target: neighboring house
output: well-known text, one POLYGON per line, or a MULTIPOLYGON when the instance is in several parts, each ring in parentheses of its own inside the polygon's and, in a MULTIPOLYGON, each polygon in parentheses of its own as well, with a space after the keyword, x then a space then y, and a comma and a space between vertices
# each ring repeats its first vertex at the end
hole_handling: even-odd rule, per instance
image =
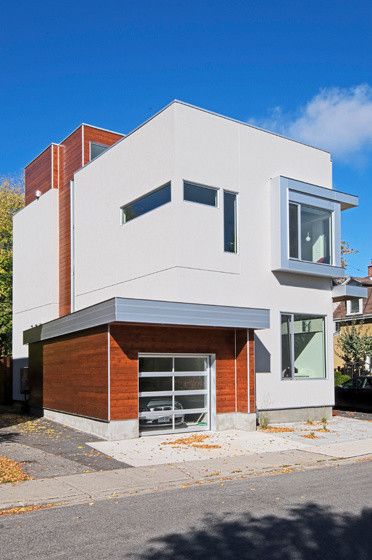
MULTIPOLYGON (((19 376, 21 368, 29 366, 32 407, 41 407, 47 417, 107 438, 130 437, 151 433, 239 428, 255 429, 257 413, 267 415, 271 421, 329 417, 334 401, 333 364, 333 278, 343 276, 340 251, 341 211, 358 205, 357 197, 333 190, 331 154, 238 121, 175 101, 125 137, 82 124, 66 141, 49 148, 26 168, 26 206, 14 218, 14 398, 21 398, 19 376), (112 146, 94 160, 98 143, 112 146)), ((349 297, 347 285, 337 297, 349 297)))
MULTIPOLYGON (((340 352, 338 348, 337 337, 339 333, 343 331, 349 326, 354 323, 360 333, 367 334, 372 337, 372 263, 368 266, 367 277, 351 277, 345 278, 342 284, 350 287, 354 286, 358 287, 362 286, 367 290, 366 297, 361 297, 339 302, 335 304, 334 314, 335 328, 335 339, 334 344, 335 354, 334 358, 335 362, 335 368, 341 368, 345 366, 340 356, 340 352)), ((367 356, 365 367, 367 371, 372 372, 372 356, 367 356)))

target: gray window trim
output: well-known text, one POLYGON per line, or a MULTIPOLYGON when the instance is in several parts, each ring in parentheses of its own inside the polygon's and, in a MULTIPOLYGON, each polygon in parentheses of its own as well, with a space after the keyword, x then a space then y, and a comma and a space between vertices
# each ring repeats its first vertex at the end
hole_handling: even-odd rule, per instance
POLYGON ((230 255, 237 255, 240 253, 239 232, 239 193, 235 191, 227 189, 223 189, 222 196, 222 210, 223 218, 222 216, 223 222, 223 234, 222 238, 224 253, 230 255), (235 219, 236 241, 236 251, 232 252, 232 251, 225 251, 224 226, 224 194, 226 193, 232 194, 236 196, 235 219))
POLYGON ((219 208, 220 206, 220 188, 218 187, 207 185, 193 181, 187 180, 188 179, 183 179, 182 186, 183 191, 182 192, 183 201, 187 203, 196 204, 207 207, 212 208, 219 208), (202 188, 215 191, 216 193, 216 205, 211 205, 202 203, 197 201, 193 201, 185 199, 184 192, 185 183, 193 186, 202 188))
POLYGON ((120 207, 121 225, 126 225, 131 222, 147 214, 147 213, 155 211, 172 202, 172 193, 171 180, 162 185, 136 198, 125 204, 120 207), (164 203, 159 206, 152 209, 128 221, 125 221, 124 216, 124 210, 129 206, 141 200, 154 193, 159 191, 169 186, 170 190, 170 199, 168 202, 164 203))
POLYGON ((291 377, 283 377, 282 372, 282 341, 280 338, 280 373, 281 381, 324 381, 328 379, 328 358, 327 335, 327 330, 328 320, 327 315, 302 312, 295 312, 281 311, 279 314, 280 327, 281 325, 281 319, 284 315, 291 316, 290 329, 290 337, 291 335, 290 344, 291 372, 291 377), (304 315, 316 318, 323 318, 324 322, 324 349, 325 369, 325 373, 324 377, 314 378, 296 377, 294 374, 294 362, 295 358, 294 347, 294 343, 293 318, 296 315, 304 315))

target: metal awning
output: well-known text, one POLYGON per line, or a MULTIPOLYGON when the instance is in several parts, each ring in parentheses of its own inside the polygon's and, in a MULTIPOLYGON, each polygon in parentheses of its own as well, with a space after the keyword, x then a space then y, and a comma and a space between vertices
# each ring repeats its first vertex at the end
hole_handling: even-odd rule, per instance
POLYGON ((368 289, 360 284, 354 283, 350 281, 346 281, 344 282, 333 286, 332 293, 332 299, 334 302, 345 301, 350 299, 354 299, 365 298, 368 296, 368 289))
POLYGON ((270 327, 270 311, 266 309, 173 302, 164 301, 124 298, 112 298, 112 299, 99 303, 46 323, 36 326, 24 331, 23 336, 24 345, 57 337, 111 323, 133 323, 159 325, 167 325, 213 327, 257 329, 265 329, 270 327))

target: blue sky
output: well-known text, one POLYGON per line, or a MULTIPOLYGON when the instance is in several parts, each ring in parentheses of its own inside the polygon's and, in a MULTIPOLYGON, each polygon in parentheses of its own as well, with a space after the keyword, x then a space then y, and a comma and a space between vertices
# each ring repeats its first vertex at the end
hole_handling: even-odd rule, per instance
POLYGON ((60 4, 32 1, 11 3, 0 0, 0 66, 2 81, 0 92, 0 175, 20 173, 24 165, 52 141, 59 141, 82 121, 119 131, 128 132, 175 98, 242 120, 255 122, 333 150, 335 188, 360 195, 360 208, 343 213, 343 237, 360 252, 350 259, 349 273, 363 276, 372 254, 372 4, 367 1, 288 1, 192 0, 116 1, 65 1, 60 4))

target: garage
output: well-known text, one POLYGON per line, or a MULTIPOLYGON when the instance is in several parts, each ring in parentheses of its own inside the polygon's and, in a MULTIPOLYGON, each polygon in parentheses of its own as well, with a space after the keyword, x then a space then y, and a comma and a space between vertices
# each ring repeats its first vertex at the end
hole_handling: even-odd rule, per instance
POLYGON ((140 435, 153 435, 161 433, 171 433, 206 430, 210 429, 210 411, 211 355, 189 354, 155 354, 140 354, 138 362, 139 366, 139 425, 140 435))

